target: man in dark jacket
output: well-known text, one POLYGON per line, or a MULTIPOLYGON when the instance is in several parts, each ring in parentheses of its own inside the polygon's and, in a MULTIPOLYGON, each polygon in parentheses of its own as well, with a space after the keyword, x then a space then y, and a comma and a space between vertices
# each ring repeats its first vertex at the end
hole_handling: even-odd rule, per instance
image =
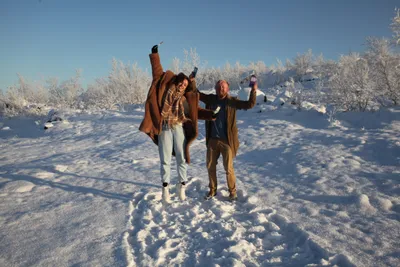
POLYGON ((243 101, 229 95, 229 86, 228 82, 224 80, 219 80, 215 86, 216 94, 205 94, 200 92, 200 100, 206 104, 206 109, 210 109, 214 110, 220 108, 215 121, 206 121, 206 135, 207 155, 206 159, 209 178, 209 191, 205 198, 209 199, 213 197, 217 194, 217 182, 216 169, 218 157, 222 154, 224 168, 226 172, 226 176, 229 192, 229 199, 233 201, 237 199, 236 186, 236 179, 233 164, 233 160, 237 153, 239 145, 238 135, 238 131, 236 123, 236 109, 249 109, 253 108, 256 102, 256 91, 258 87, 256 82, 252 87, 250 94, 249 100, 243 101))
POLYGON ((162 194, 164 202, 170 202, 169 188, 170 178, 170 167, 172 154, 175 155, 177 163, 177 170, 179 178, 178 191, 179 198, 183 201, 186 197, 185 194, 187 166, 190 162, 189 145, 196 139, 198 132, 198 119, 212 119, 212 112, 199 108, 198 104, 199 98, 199 94, 193 91, 193 86, 190 79, 184 73, 175 74, 169 70, 164 72, 160 60, 158 52, 158 47, 157 45, 152 48, 150 56, 153 80, 149 90, 145 106, 145 114, 139 130, 147 134, 159 148, 161 178, 163 186, 162 194))

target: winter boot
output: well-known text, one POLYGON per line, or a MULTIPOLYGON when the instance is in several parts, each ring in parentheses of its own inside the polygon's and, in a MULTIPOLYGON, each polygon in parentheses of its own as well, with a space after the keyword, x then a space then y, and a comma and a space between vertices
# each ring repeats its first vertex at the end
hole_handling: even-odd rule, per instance
POLYGON ((237 195, 236 194, 232 194, 232 192, 229 196, 229 200, 232 201, 232 202, 237 200, 237 195))
POLYGON ((209 194, 208 192, 204 198, 206 200, 208 200, 213 198, 218 194, 215 192, 211 192, 210 190, 209 194))
POLYGON ((164 203, 170 203, 170 198, 169 187, 168 183, 163 183, 162 194, 162 199, 164 203))
POLYGON ((183 183, 178 184, 178 195, 180 200, 183 201, 186 199, 185 191, 186 187, 186 183, 185 182, 181 182, 183 183))

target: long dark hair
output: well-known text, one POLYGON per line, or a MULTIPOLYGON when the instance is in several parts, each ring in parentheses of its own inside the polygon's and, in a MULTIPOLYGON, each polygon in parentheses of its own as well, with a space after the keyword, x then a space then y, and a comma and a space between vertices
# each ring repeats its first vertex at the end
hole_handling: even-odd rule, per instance
POLYGON ((179 72, 178 76, 177 74, 173 82, 176 86, 180 83, 184 81, 186 79, 188 82, 189 84, 189 79, 185 74, 181 72, 180 74, 179 72))

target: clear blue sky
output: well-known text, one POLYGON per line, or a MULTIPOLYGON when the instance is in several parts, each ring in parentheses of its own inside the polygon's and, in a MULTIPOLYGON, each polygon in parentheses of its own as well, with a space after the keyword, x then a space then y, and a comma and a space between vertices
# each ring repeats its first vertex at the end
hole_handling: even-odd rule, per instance
POLYGON ((366 36, 391 37, 389 26, 396 6, 400 6, 400 2, 388 0, 346 0, 324 1, 320 0, 288 1, 241 1, 237 0, 225 1, 203 1, 113 0, 0 0, 0 88, 4 89, 17 81, 16 72, 20 73, 31 81, 51 77, 58 77, 63 80, 73 76, 77 68, 83 69, 84 84, 91 83, 97 77, 105 77, 111 69, 110 61, 114 57, 125 62, 137 62, 142 69, 150 68, 148 55, 153 44, 164 41, 160 51, 164 68, 170 67, 173 57, 183 58, 183 49, 195 48, 202 59, 208 61, 208 66, 223 66, 226 62, 247 64, 251 61, 263 61, 268 65, 275 64, 277 58, 284 60, 311 49, 315 55, 321 53, 327 58, 336 60, 342 54, 346 54, 350 51, 362 51, 366 36))

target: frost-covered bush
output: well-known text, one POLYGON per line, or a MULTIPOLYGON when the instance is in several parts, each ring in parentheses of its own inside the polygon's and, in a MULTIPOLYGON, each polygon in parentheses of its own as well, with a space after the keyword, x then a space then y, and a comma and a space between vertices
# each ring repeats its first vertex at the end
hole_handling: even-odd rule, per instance
POLYGON ((310 48, 306 53, 302 54, 298 54, 294 59, 294 69, 296 72, 295 82, 296 81, 297 81, 304 75, 311 70, 312 70, 313 60, 313 56, 312 51, 310 48))
POLYGON ((145 102, 147 94, 151 81, 149 74, 138 67, 137 63, 131 64, 124 64, 124 63, 113 58, 112 65, 112 70, 107 78, 100 78, 96 79, 95 83, 88 86, 88 88, 86 92, 82 94, 81 98, 86 108, 94 108, 113 109, 117 104, 121 105, 130 104, 141 104, 145 102))
POLYGON ((76 70, 76 75, 68 80, 64 81, 59 84, 57 78, 51 78, 47 81, 49 96, 49 101, 52 106, 63 107, 78 107, 79 97, 83 91, 81 84, 81 70, 76 70))
POLYGON ((370 68, 370 75, 373 82, 373 88, 381 105, 386 105, 387 102, 391 102, 391 104, 396 105, 400 103, 400 55, 393 52, 390 46, 390 41, 386 39, 371 38, 367 38, 367 50, 365 54, 366 59, 370 68))
POLYGON ((370 75, 370 69, 367 60, 363 58, 357 53, 353 53, 349 55, 343 56, 339 59, 338 67, 331 79, 329 84, 331 89, 331 95, 330 99, 334 105, 346 111, 364 111, 368 108, 370 103, 375 97, 373 84, 370 75))
POLYGON ((48 103, 48 96, 46 88, 39 82, 29 83, 21 74, 17 74, 18 78, 18 83, 14 85, 8 87, 5 93, 1 92, 0 99, 0 112, 4 115, 16 115, 22 112, 25 112, 33 106, 39 109, 44 106, 48 103))

